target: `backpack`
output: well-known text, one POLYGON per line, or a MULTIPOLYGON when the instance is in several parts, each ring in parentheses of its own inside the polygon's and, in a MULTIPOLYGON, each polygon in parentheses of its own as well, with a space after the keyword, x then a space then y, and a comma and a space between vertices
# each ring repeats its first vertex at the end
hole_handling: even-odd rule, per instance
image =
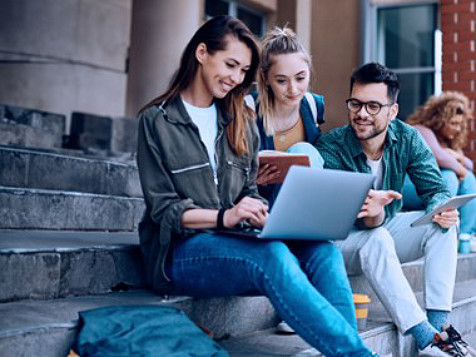
MULTIPOLYGON (((324 122, 324 98, 320 95, 314 95, 309 92, 305 92, 304 96, 310 108, 312 115, 317 127, 324 122)), ((255 95, 250 94, 245 96, 244 100, 247 105, 257 113, 257 105, 255 95)))
POLYGON ((180 310, 174 307, 150 305, 112 306, 80 312, 80 331, 74 346, 74 351, 82 357, 132 357, 166 356, 183 357, 191 356, 198 357, 229 357, 228 353, 197 326, 180 310))

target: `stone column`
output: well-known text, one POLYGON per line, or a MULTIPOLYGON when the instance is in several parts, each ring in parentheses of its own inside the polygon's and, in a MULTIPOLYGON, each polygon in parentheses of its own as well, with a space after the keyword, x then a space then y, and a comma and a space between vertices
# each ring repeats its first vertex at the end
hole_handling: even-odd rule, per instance
POLYGON ((8 104, 64 114, 69 118, 70 113, 75 110, 104 115, 123 115, 125 110, 126 78, 125 68, 127 49, 129 44, 131 0, 118 0, 114 1, 98 0, 1 0, 0 6, 0 101, 4 104, 8 104))
POLYGON ((181 54, 185 46, 202 22, 203 12, 203 1, 177 0, 158 1, 154 0, 135 0, 133 4, 132 17, 131 42, 129 57, 129 72, 127 90, 127 103, 126 110, 128 115, 135 115, 142 106, 165 90, 174 72, 178 67, 181 54))

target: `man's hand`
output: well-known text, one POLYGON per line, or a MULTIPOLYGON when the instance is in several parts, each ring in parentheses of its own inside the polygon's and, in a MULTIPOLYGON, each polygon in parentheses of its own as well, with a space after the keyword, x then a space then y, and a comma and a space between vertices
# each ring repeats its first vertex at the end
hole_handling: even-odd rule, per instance
POLYGON ((259 185, 265 185, 267 184, 274 179, 278 177, 279 177, 280 172, 277 167, 276 165, 265 164, 259 166, 256 182, 259 185))
POLYGON ((364 218, 365 225, 368 227, 375 227, 380 225, 383 221, 385 217, 384 207, 394 200, 400 200, 402 196, 398 192, 391 190, 370 190, 368 195, 360 211, 357 216, 357 218, 364 218))
POLYGON ((262 227, 268 219, 268 207, 260 200, 254 198, 248 197, 244 197, 241 201, 232 208, 225 211, 224 216, 224 225, 227 229, 233 227, 240 222, 244 220, 248 220, 253 226, 258 227, 262 227))
POLYGON ((449 228, 455 224, 457 224, 459 220, 459 213, 457 209, 452 209, 437 214, 433 216, 432 221, 437 224, 441 226, 439 227, 445 228, 449 228))

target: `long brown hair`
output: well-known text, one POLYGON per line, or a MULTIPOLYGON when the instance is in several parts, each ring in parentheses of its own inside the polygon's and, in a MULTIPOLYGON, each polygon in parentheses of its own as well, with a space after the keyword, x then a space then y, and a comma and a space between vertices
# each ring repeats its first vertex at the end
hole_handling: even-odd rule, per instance
POLYGON ((259 93, 258 98, 259 104, 259 114, 263 119, 264 127, 268 135, 274 135, 276 130, 276 125, 273 119, 274 113, 274 96, 272 90, 268 84, 266 79, 270 69, 273 64, 273 56, 282 54, 301 53, 309 67, 310 76, 312 72, 312 63, 311 56, 304 46, 298 39, 295 33, 289 28, 285 26, 284 28, 276 27, 268 32, 262 43, 262 58, 260 66, 260 72, 258 78, 258 87, 259 93))
POLYGON ((182 54, 179 68, 175 73, 167 90, 162 94, 144 106, 141 111, 153 105, 161 105, 175 97, 191 84, 197 72, 199 65, 195 55, 196 48, 201 43, 205 43, 208 53, 212 54, 226 49, 228 35, 234 37, 245 44, 251 50, 252 58, 249 70, 247 71, 243 82, 227 94, 225 98, 217 100, 232 119, 227 128, 227 135, 230 146, 239 156, 248 153, 249 149, 246 134, 248 123, 254 116, 253 111, 244 105, 244 98, 255 79, 260 59, 260 49, 252 33, 244 23, 232 16, 218 16, 211 19, 201 26, 193 36, 185 48, 182 54))
POLYGON ((444 141, 450 148, 457 150, 463 149, 466 145, 467 141, 467 120, 473 117, 470 107, 468 98, 463 93, 452 91, 447 91, 437 96, 431 96, 428 101, 418 108, 408 118, 406 122, 410 124, 419 124, 427 127, 431 129, 439 139, 444 141), (461 129, 452 140, 445 138, 440 135, 442 129, 453 117, 462 114, 464 118, 461 129))

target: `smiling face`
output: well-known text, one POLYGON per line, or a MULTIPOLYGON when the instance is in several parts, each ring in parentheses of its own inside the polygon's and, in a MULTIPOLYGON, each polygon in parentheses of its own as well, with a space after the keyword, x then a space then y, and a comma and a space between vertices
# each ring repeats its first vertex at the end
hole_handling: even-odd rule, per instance
POLYGON ((246 73, 249 69, 251 64, 252 55, 251 51, 246 44, 238 40, 236 37, 228 36, 226 40, 226 45, 224 50, 219 50, 212 54, 207 51, 206 45, 202 43, 197 46, 196 53, 196 57, 200 65, 197 75, 203 85, 202 94, 210 98, 210 102, 215 98, 223 98, 232 90, 244 81, 246 73))
POLYGON ((296 53, 273 55, 272 59, 272 63, 265 79, 266 83, 270 86, 275 100, 275 105, 288 106, 298 106, 308 88, 310 77, 310 70, 309 65, 306 60, 304 54, 297 52, 296 53))
MULTIPOLYGON (((398 104, 395 103, 389 106, 383 106, 378 114, 374 115, 370 115, 366 110, 365 105, 357 112, 348 111, 348 115, 349 123, 355 134, 359 140, 369 140, 375 138, 383 139, 385 137, 389 123, 395 118, 398 112, 398 104)), ((374 83, 364 84, 356 82, 353 86, 350 98, 355 99, 361 102, 376 102, 385 105, 391 103, 387 95, 387 85, 384 83, 374 83)))

